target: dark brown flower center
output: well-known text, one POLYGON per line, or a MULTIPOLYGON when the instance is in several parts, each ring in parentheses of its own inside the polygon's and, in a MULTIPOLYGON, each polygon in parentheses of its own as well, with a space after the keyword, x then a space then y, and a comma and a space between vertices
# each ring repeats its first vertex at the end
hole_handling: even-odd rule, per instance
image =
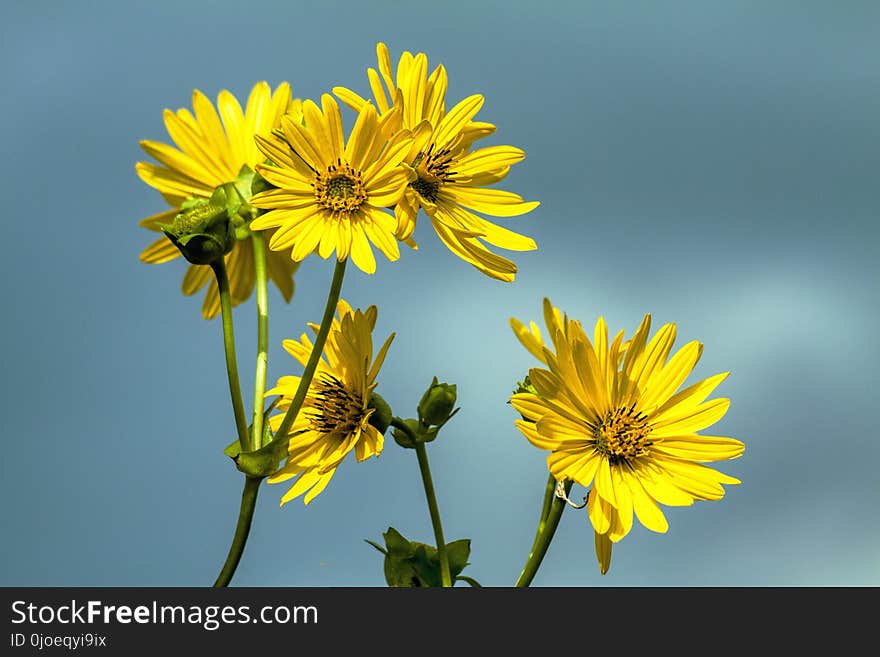
POLYGON ((431 144, 427 151, 421 152, 417 155, 412 164, 416 171, 418 178, 409 184, 421 197, 435 204, 441 187, 443 183, 454 182, 455 171, 449 171, 454 159, 449 149, 434 151, 434 144, 431 144))
POLYGON ((310 412, 311 428, 316 431, 327 434, 334 434, 340 437, 347 437, 360 427, 367 411, 364 407, 361 395, 350 390, 337 378, 328 374, 322 374, 321 379, 313 383, 313 390, 311 394, 313 401, 313 407, 310 412))

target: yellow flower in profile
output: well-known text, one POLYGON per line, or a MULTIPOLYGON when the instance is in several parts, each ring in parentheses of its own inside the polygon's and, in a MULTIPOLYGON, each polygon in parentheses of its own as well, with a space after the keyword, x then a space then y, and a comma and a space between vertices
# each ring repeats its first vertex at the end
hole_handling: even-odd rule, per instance
MULTIPOLYGON (((217 110, 208 98, 198 90, 193 91, 193 113, 186 109, 164 111, 164 122, 175 147, 159 142, 144 140, 139 143, 145 152, 160 163, 138 162, 135 168, 141 179, 161 193, 172 209, 143 219, 139 225, 160 233, 159 224, 169 224, 189 197, 210 198, 217 186, 236 181, 243 166, 253 169, 263 158, 254 141, 255 134, 269 134, 286 112, 297 114, 302 102, 292 99, 289 84, 281 83, 273 93, 267 82, 259 82, 252 88, 244 112, 235 96, 223 89, 217 97, 217 110)), ((239 240, 225 258, 230 284, 230 295, 234 306, 251 297, 255 282, 252 240, 239 240)), ((288 302, 294 293, 293 275, 298 265, 288 259, 269 252, 267 262, 268 275, 288 302)), ((166 263, 180 256, 180 252, 168 238, 162 236, 141 253, 140 260, 152 264, 166 263)), ((190 264, 183 279, 182 290, 185 295, 194 295, 213 279, 210 266, 190 264)), ((214 317, 220 312, 220 301, 216 283, 210 282, 201 311, 206 320, 214 317)))
POLYGON ((303 122, 289 117, 282 118, 280 129, 267 138, 257 136, 257 144, 271 163, 257 166, 257 171, 276 188, 256 194, 252 200, 254 206, 268 210, 251 224, 253 228, 278 228, 268 244, 273 251, 290 250, 291 259, 298 262, 314 252, 326 260, 335 251, 338 262, 350 257, 363 272, 375 273, 376 263, 370 244, 374 245, 391 261, 399 259, 399 250, 394 235, 396 220, 384 209, 398 203, 412 176, 411 171, 401 164, 412 143, 409 131, 400 130, 388 135, 373 106, 367 105, 360 111, 346 144, 344 140, 339 106, 330 95, 323 94, 321 109, 309 99, 303 103, 303 122))
MULTIPOLYGON (((289 432, 288 458, 284 466, 267 481, 276 484, 298 476, 296 482, 280 501, 282 505, 304 493, 306 505, 325 488, 346 456, 353 450, 358 463, 382 452, 385 437, 369 422, 374 411, 370 404, 371 395, 377 386, 376 379, 394 335, 389 336, 373 358, 372 332, 377 318, 377 308, 371 305, 366 311, 354 310, 341 299, 337 305, 338 318, 334 318, 321 358, 303 405, 289 432)), ((300 376, 284 376, 266 395, 282 395, 277 407, 284 412, 288 408, 300 382, 300 376)), ((305 333, 297 340, 284 340, 283 347, 305 367, 312 350, 312 341, 305 333)), ((282 413, 269 418, 271 429, 276 432, 284 418, 282 413)), ((316 334, 319 326, 310 324, 316 334)))
POLYGON ((739 484, 739 480, 700 464, 735 458, 743 454, 744 444, 734 438, 698 434, 722 418, 729 407, 729 399, 705 400, 729 373, 718 374, 679 391, 702 354, 702 344, 693 340, 669 357, 676 335, 676 324, 666 324, 649 340, 651 318, 648 314, 628 343, 621 330, 610 343, 606 324, 600 316, 590 341, 579 322, 570 320, 544 299, 544 312, 552 348, 545 345, 537 325, 510 320, 516 334, 525 347, 547 367, 529 371, 529 380, 536 393, 515 393, 509 401, 524 417, 515 424, 534 446, 550 451, 547 462, 551 474, 559 481, 571 480, 590 489, 587 501, 588 514, 596 534, 596 550, 603 572, 607 571, 612 545, 630 532, 634 514, 647 529, 666 533, 669 524, 658 505, 689 506, 696 500, 719 500, 725 495, 721 484, 739 484))
MULTIPOLYGON (((417 175, 395 208, 398 238, 415 247, 412 237, 419 209, 423 208, 440 240, 456 255, 492 278, 510 282, 514 280, 517 269, 513 262, 490 251, 483 242, 503 249, 524 251, 537 249, 534 240, 488 221, 475 213, 498 217, 511 217, 525 214, 538 206, 539 202, 525 202, 519 195, 487 186, 502 180, 508 173, 511 166, 526 157, 524 151, 511 146, 495 146, 471 150, 474 141, 494 132, 495 125, 472 121, 484 102, 482 95, 473 95, 464 99, 447 112, 445 105, 447 77, 444 67, 439 66, 428 76, 427 55, 404 52, 398 63, 396 74, 392 69, 389 51, 383 42, 377 45, 378 70, 367 69, 372 94, 383 118, 397 110, 401 111, 387 123, 389 131, 402 127, 412 131, 413 140, 405 161, 414 168, 417 175)), ((368 101, 346 87, 336 87, 333 91, 344 102, 357 111, 368 105, 368 101)))

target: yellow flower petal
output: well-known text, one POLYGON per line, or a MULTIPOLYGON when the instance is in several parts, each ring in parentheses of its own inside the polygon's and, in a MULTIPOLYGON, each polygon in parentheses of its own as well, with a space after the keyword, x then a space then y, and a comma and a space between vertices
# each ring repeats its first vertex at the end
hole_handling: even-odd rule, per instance
POLYGON ((596 472, 596 468, 600 463, 600 459, 593 458, 592 455, 579 451, 564 451, 555 451, 547 457, 548 468, 551 474, 559 480, 571 479, 582 485, 588 486, 596 472))
POLYGON ((456 175, 466 177, 484 172, 507 168, 525 159, 525 152, 518 148, 504 145, 506 146, 492 146, 473 151, 462 157, 456 162, 456 175))
POLYGON ((523 434, 528 441, 540 449, 551 450, 556 449, 562 443, 557 439, 549 438, 538 433, 534 423, 523 420, 516 420, 515 425, 523 434))
POLYGON ((367 154, 373 149, 373 142, 377 135, 377 116, 373 105, 368 104, 363 107, 359 113, 345 148, 344 155, 345 159, 356 169, 362 170, 373 163, 366 160, 367 154))
POLYGON ((352 234, 351 257, 356 266, 367 274, 371 274, 375 273, 376 267, 376 262, 369 243, 362 226, 358 225, 352 226, 352 234))
POLYGON ((696 407, 673 407, 663 413, 658 415, 652 424, 653 429, 652 434, 659 436, 668 436, 692 433, 708 427, 720 420, 726 413, 730 404, 730 399, 718 398, 709 401, 696 407))
POLYGON ((194 294, 201 290, 213 277, 210 267, 202 265, 191 265, 187 269, 186 273, 182 282, 182 291, 184 295, 189 296, 194 294))
MULTIPOLYGON (((321 145, 318 135, 319 126, 310 124, 308 130, 289 116, 282 117, 281 123, 285 139, 300 158, 313 170, 324 170, 332 160, 329 153, 322 152, 321 145)), ((304 112, 308 120, 310 109, 315 107, 311 101, 306 101, 304 105, 304 112)))
POLYGON ((605 535, 611 529, 612 521, 613 507, 597 493, 595 486, 589 491, 587 503, 588 516, 595 532, 605 535))
POLYGON ((435 218, 431 217, 433 227, 443 243, 456 255, 472 265, 490 277, 507 282, 513 281, 517 270, 516 265, 509 260, 491 252, 474 238, 463 236, 460 232, 452 231, 435 218))
POLYGON ((607 536, 594 531, 594 541, 598 564, 602 575, 606 574, 610 568, 612 549, 612 542, 607 536))
POLYGON ((175 194, 185 197, 194 195, 208 197, 213 191, 213 187, 204 184, 174 170, 144 162, 138 162, 136 166, 136 172, 143 181, 163 193, 175 194))
POLYGON ((692 341, 680 349, 661 370, 656 370, 651 380, 642 386, 644 391, 639 400, 639 405, 643 408, 647 409, 658 406, 668 400, 686 379, 693 369, 699 359, 702 352, 702 344, 696 341, 692 341))
POLYGON ((151 264, 159 264, 173 260, 181 255, 178 249, 168 238, 164 236, 155 241, 140 254, 140 259, 144 262, 151 264))
POLYGON ((359 112, 368 102, 358 94, 345 87, 337 86, 332 88, 332 92, 341 101, 356 112, 359 112))
MULTIPOLYGON (((533 250, 538 247, 533 239, 489 222, 458 206, 448 200, 456 198, 449 192, 443 192, 451 195, 447 199, 443 194, 438 200, 438 207, 442 208, 443 214, 453 217, 464 229, 479 234, 481 239, 495 246, 511 250, 524 251, 533 250)), ((454 186, 448 186, 450 190, 454 186)))
POLYGON ((623 475, 629 488, 635 513, 642 525, 652 531, 664 534, 668 529, 668 523, 664 515, 654 500, 645 489, 640 479, 631 473, 624 471, 623 475))
POLYGON ((688 435, 665 437, 655 442, 653 450, 678 459, 699 462, 710 462, 738 458, 744 452, 745 446, 742 442, 733 438, 692 434, 688 435))
POLYGON ((528 328, 516 318, 510 318, 509 322, 515 334, 523 346, 534 356, 540 361, 546 364, 543 352, 543 342, 540 331, 535 323, 531 322, 528 328))
POLYGON ((191 180, 193 184, 208 187, 198 181, 210 180, 212 176, 202 165, 186 154, 168 145, 158 142, 147 140, 142 140, 139 145, 146 153, 170 169, 176 171, 191 180))
POLYGON ((464 206, 473 210, 494 216, 503 217, 518 216, 529 212, 538 206, 540 202, 525 202, 519 195, 494 188, 480 188, 450 184, 444 187, 444 191, 450 198, 464 206))
POLYGON ((465 98, 453 107, 444 117, 436 128, 432 140, 440 150, 448 146, 477 113, 483 104, 484 98, 477 94, 465 98))

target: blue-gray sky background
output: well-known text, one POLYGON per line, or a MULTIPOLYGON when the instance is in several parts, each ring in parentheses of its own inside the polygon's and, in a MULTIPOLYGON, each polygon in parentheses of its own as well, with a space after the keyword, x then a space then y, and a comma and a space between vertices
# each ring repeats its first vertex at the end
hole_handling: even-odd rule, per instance
MULTIPOLYGON (((679 344, 699 338, 706 346, 695 376, 733 371, 717 393, 733 400, 727 416, 712 430, 744 440, 745 456, 718 468, 743 480, 722 501, 666 510, 671 529, 661 536, 638 525, 615 550, 610 574, 599 576, 586 513, 567 511, 535 585, 880 585, 880 531, 877 421, 880 229, 880 5, 874 2, 529 3, 523 2, 153 2, 7 2, 0 32, 0 164, 6 249, 0 261, 3 443, 0 482, 5 511, 0 552, 1 585, 209 585, 223 562, 237 512, 241 478, 220 450, 233 436, 218 322, 200 319, 200 300, 179 294, 183 262, 148 267, 137 257, 152 238, 136 221, 165 207, 160 196, 135 176, 139 139, 167 140, 161 110, 189 106, 194 87, 214 98, 223 87, 244 96, 256 80, 289 81, 296 96, 315 98, 339 84, 367 94, 366 67, 375 65, 375 43, 385 40, 395 60, 403 50, 422 51, 449 70, 448 104, 476 92, 487 98, 479 117, 499 126, 485 144, 516 144, 528 153, 503 186, 543 204, 529 215, 503 222, 536 238, 540 250, 515 256, 521 270, 513 286, 490 280, 446 251, 423 218, 415 236, 422 246, 369 277, 351 267, 343 295, 355 305, 379 304, 378 334, 397 333, 378 387, 399 415, 410 415, 431 375, 459 384, 461 412, 429 449, 447 539, 472 538, 471 575, 486 585, 512 585, 530 547, 546 477, 545 457, 515 431, 508 393, 534 362, 512 337, 508 317, 539 320, 543 296, 590 326, 601 313, 613 328, 632 332, 645 312, 679 325, 679 344)), ((247 550, 235 580, 238 585, 382 586, 382 557, 363 542, 394 526, 411 539, 434 542, 414 455, 390 441, 379 460, 345 462, 326 491, 307 508, 299 501, 277 508, 285 486, 264 486, 247 550)), ((332 266, 313 257, 301 267, 291 307, 272 289, 269 379, 298 371, 279 343, 320 317, 332 266)), ((235 312, 244 390, 249 405, 255 323, 253 300, 235 312)))

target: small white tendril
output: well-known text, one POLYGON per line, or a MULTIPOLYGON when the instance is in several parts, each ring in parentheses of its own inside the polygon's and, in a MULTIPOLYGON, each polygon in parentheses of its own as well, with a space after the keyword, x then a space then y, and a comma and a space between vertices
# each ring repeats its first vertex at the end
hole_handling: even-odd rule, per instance
POLYGON ((579 505, 570 500, 565 491, 565 484, 564 480, 558 480, 555 489, 555 496, 565 501, 570 507, 577 509, 581 509, 587 506, 587 497, 584 497, 584 502, 579 505))

